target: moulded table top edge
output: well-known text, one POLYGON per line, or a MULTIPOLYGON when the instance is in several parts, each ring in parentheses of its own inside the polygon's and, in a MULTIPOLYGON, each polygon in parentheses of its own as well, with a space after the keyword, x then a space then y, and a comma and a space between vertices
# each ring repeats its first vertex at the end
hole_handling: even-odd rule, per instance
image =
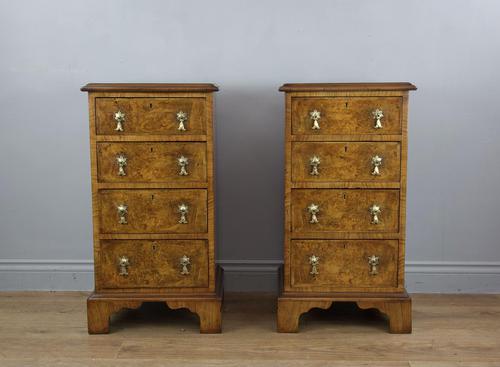
POLYGON ((214 92, 219 90, 215 84, 207 83, 89 83, 82 87, 80 91, 89 92, 214 92))
POLYGON ((416 86, 407 82, 391 82, 387 83, 287 83, 282 85, 279 89, 279 91, 288 92, 308 92, 306 91, 315 92, 322 91, 326 92, 333 91, 390 91, 417 90, 416 86))

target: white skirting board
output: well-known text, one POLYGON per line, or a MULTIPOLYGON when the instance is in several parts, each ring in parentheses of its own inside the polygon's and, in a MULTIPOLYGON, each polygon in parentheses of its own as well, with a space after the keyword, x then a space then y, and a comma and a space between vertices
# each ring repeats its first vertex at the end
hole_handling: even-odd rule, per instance
MULTIPOLYGON (((406 265, 406 282, 407 290, 412 293, 500 293, 500 262, 450 262, 428 261, 409 261, 406 265)), ((93 262, 89 260, 34 260, 0 259, 0 291, 39 290, 52 291, 67 290, 84 291, 93 289, 93 262)), ((278 260, 221 260, 217 262, 224 268, 225 277, 224 282, 226 291, 233 292, 251 292, 255 291, 270 292, 277 292, 278 286, 278 270, 282 262, 278 260)))

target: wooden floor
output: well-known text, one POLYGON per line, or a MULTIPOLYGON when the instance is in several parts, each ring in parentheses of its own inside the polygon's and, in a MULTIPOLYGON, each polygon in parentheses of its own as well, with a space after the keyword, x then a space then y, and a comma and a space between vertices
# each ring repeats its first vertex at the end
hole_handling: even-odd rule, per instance
POLYGON ((394 335, 386 333, 387 325, 383 316, 373 311, 362 311, 350 304, 338 304, 328 311, 316 310, 302 317, 300 332, 296 334, 279 334, 275 332, 275 297, 268 295, 226 295, 223 317, 223 334, 199 335, 196 316, 184 310, 170 311, 160 304, 145 304, 140 310, 124 312, 113 320, 111 334, 88 336, 86 328, 85 293, 8 292, 0 294, 0 366, 101 366, 112 367, 145 366, 149 367, 164 366, 322 366, 435 366, 439 367, 460 366, 500 366, 500 295, 414 295, 413 335, 394 335))

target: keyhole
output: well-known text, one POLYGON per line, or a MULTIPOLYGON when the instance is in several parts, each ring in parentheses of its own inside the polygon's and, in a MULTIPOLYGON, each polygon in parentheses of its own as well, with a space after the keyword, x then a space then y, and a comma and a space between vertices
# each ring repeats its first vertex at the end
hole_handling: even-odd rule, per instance
POLYGON ((154 250, 156 250, 156 245, 157 244, 153 243, 152 248, 154 250))
POLYGON ((348 108, 348 102, 345 102, 345 108, 348 108))
POLYGON ((346 194, 344 192, 343 194, 343 198, 345 201, 346 197, 346 194))
POLYGON ((347 152, 348 148, 347 146, 344 146, 344 151, 347 152))
POLYGON ((151 102, 149 106, 151 109, 153 106, 151 102))
POLYGON ((151 200, 154 200, 154 194, 151 195, 151 200))
POLYGON ((153 147, 150 147, 150 152, 153 152, 153 147))

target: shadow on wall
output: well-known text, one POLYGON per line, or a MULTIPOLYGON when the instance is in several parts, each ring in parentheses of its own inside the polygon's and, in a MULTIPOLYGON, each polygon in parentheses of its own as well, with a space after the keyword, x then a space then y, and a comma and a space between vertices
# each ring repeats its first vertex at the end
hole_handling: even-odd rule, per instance
POLYGON ((282 259, 283 235, 284 161, 284 95, 278 91, 279 84, 260 88, 222 86, 215 99, 216 189, 216 199, 217 259, 222 260, 276 259, 282 259))

